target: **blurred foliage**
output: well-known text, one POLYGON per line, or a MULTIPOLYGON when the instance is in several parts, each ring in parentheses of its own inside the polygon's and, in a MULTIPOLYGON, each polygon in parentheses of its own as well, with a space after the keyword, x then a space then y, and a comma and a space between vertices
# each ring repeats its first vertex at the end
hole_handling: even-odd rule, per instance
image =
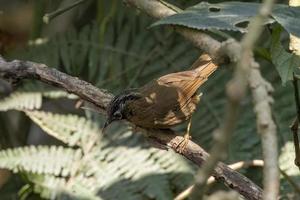
MULTIPOLYGON (((196 167, 188 161, 170 151, 163 151, 152 147, 147 138, 127 127, 125 123, 114 124, 105 135, 101 135, 100 127, 103 122, 103 116, 88 110, 78 116, 74 103, 76 97, 35 81, 25 81, 14 87, 12 93, 0 99, 0 111, 7 111, 0 114, 0 142, 1 146, 0 157, 0 167, 17 173, 0 191, 0 199, 18 198, 23 199, 131 199, 170 199, 193 183, 193 177, 196 167), (48 143, 42 146, 30 146, 29 138, 35 138, 39 142, 35 127, 27 117, 45 132, 63 143, 48 143), (64 107, 69 107, 75 111, 71 114, 64 109, 54 110, 52 104, 64 107), (74 99, 66 103, 65 99, 74 99), (19 110, 21 114, 11 110, 19 110)), ((43 15, 63 6, 70 4, 71 0, 57 1, 32 1, 32 24, 28 34, 22 29, 22 46, 17 48, 15 42, 20 40, 10 40, 12 44, 10 49, 5 48, 6 58, 30 60, 43 63, 88 81, 99 87, 108 89, 117 94, 128 87, 137 87, 156 77, 171 72, 187 69, 200 53, 182 38, 168 29, 160 28, 148 28, 154 21, 145 15, 123 5, 118 0, 106 1, 89 1, 55 18, 47 25, 41 23, 43 15)), ((280 41, 271 39, 273 26, 269 26, 259 42, 255 52, 262 66, 263 74, 274 85, 274 118, 277 124, 281 155, 280 166, 292 179, 296 184, 300 184, 299 173, 289 173, 293 163, 294 153, 290 145, 291 137, 289 126, 296 113, 294 104, 292 87, 288 81, 283 87, 273 64, 278 67, 282 61, 277 56, 274 45, 278 46, 280 41)), ((192 119, 192 139, 208 150, 212 147, 212 133, 220 124, 223 118, 226 100, 224 91, 226 83, 230 77, 232 66, 221 66, 200 90, 204 94, 197 110, 192 119)), ((251 97, 247 96, 242 104, 241 115, 229 149, 227 163, 261 158, 260 138, 256 130, 255 116, 252 109, 251 97)), ((291 183, 283 175, 281 191, 282 199, 297 199, 297 193, 291 183)), ((262 178, 257 172, 250 169, 242 169, 243 173, 260 185, 262 178)), ((199 1, 174 1, 169 1, 183 8, 193 5, 199 1)), ((282 45, 281 52, 288 43, 288 34, 282 31, 280 38, 282 45)), ((186 130, 186 124, 174 128, 182 133, 186 130)), ((236 38, 241 38, 241 33, 224 32, 236 38)), ((223 39, 218 33, 215 38, 223 39)), ((212 187, 212 191, 218 187, 212 187)), ((215 3, 220 1, 210 1, 215 3)))

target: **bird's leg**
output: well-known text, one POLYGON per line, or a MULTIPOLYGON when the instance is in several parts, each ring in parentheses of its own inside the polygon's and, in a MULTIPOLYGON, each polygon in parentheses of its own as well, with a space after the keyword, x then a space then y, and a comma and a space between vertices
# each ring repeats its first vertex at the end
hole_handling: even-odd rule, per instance
POLYGON ((176 150, 180 153, 182 153, 185 149, 188 143, 190 138, 191 138, 190 134, 191 122, 192 122, 191 119, 191 117, 187 126, 187 130, 185 134, 184 135, 184 139, 177 145, 176 150))

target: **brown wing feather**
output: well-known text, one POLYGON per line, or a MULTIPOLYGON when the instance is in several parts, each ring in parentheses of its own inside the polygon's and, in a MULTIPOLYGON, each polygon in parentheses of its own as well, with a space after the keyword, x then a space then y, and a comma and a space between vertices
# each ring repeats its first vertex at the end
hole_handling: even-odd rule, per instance
POLYGON ((149 127, 166 128, 181 123, 189 118, 196 108, 197 99, 195 95, 197 90, 217 68, 217 67, 211 60, 201 60, 202 55, 195 63, 199 64, 197 68, 190 70, 181 72, 173 73, 163 76, 156 80, 154 80, 142 87, 139 91, 145 97, 135 101, 129 105, 130 109, 133 111, 132 116, 129 120, 138 125, 145 127, 149 127))

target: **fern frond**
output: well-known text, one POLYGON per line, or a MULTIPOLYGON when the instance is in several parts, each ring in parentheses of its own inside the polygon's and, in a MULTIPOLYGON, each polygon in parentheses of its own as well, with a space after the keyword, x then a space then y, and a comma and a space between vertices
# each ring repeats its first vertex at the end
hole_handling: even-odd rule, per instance
POLYGON ((97 173, 96 176, 99 181, 104 179, 107 183, 103 183, 102 190, 106 188, 107 191, 103 194, 108 195, 107 192, 112 190, 112 188, 122 188, 127 189, 122 193, 125 194, 127 190, 127 195, 131 194, 131 195, 138 192, 142 193, 150 198, 163 199, 170 199, 172 195, 171 189, 168 180, 168 176, 163 172, 165 172, 150 156, 149 151, 138 146, 131 148, 127 148, 124 146, 117 147, 111 146, 110 148, 110 152, 107 156, 102 170, 97 173), (129 180, 128 182, 125 180, 129 180))
POLYGON ((78 99, 78 96, 73 94, 71 94, 67 92, 60 90, 54 90, 50 91, 44 91, 42 92, 42 96, 47 98, 54 99, 64 98, 73 99, 78 99))
MULTIPOLYGON (((84 190, 75 195, 77 197, 85 191, 85 196, 99 197, 105 199, 120 199, 137 200, 144 199, 144 197, 158 199, 173 199, 173 187, 177 188, 177 191, 186 187, 192 182, 194 170, 190 166, 188 162, 171 152, 156 149, 147 147, 148 143, 142 135, 136 134, 122 128, 117 128, 113 135, 116 140, 107 140, 103 138, 91 151, 81 157, 80 165, 76 165, 78 173, 68 179, 68 186, 74 188, 74 193, 80 190, 84 190), (117 190, 119 193, 112 192, 117 190)), ((87 120, 74 116, 53 114, 39 111, 26 111, 31 117, 37 119, 42 128, 48 132, 56 130, 53 128, 57 124, 62 127, 57 128, 58 134, 63 134, 63 124, 68 126, 81 127, 87 126, 90 122, 87 120), (50 124, 55 124, 51 127, 50 124)), ((66 170, 73 166, 65 166, 66 170)))
POLYGON ((74 163, 78 163, 82 156, 81 150, 76 150, 69 148, 64 148, 60 146, 27 146, 25 147, 20 147, 11 149, 1 150, 0 153, 0 168, 8 169, 14 172, 20 172, 24 171, 32 173, 43 174, 52 174, 58 176, 67 176, 72 175, 75 171, 74 163))
POLYGON ((187 185, 191 184, 191 180, 195 179, 194 178, 194 174, 196 171, 198 167, 189 162, 181 156, 176 153, 172 151, 165 152, 165 151, 158 150, 154 148, 152 148, 148 150, 152 153, 151 155, 151 159, 152 159, 165 171, 163 172, 168 174, 169 181, 174 185, 180 190, 181 190, 185 189, 187 185))
POLYGON ((46 175, 34 174, 28 173, 27 176, 34 185, 33 186, 33 191, 36 193, 41 194, 39 195, 43 198, 54 199, 62 193, 66 192, 67 191, 66 186, 67 182, 65 178, 53 176, 51 175, 46 175))
POLYGON ((124 128, 118 128, 111 133, 106 133, 113 137, 108 140, 102 139, 97 148, 94 148, 93 155, 84 162, 90 164, 86 174, 91 174, 95 182, 92 186, 94 191, 99 191, 99 195, 105 199, 144 199, 143 196, 155 199, 173 199, 173 189, 180 190, 192 183, 194 170, 187 161, 177 156, 171 151, 163 151, 153 148, 148 148, 148 142, 142 135, 134 133, 129 130, 124 130, 124 128), (115 194, 116 189, 119 192, 115 194), (179 178, 186 177, 182 180, 179 178))
POLYGON ((58 139, 71 146, 77 145, 81 147, 85 150, 90 149, 95 143, 100 141, 99 136, 100 138, 100 131, 97 125, 91 121, 77 115, 72 115, 54 114, 50 112, 38 111, 25 111, 26 115, 27 115, 48 134, 58 139))
POLYGON ((42 102, 42 97, 41 93, 37 92, 14 92, 9 96, 5 98, 0 100, 0 111, 5 111, 13 109, 18 110, 28 109, 29 110, 37 109, 41 108, 42 102))
POLYGON ((59 90, 51 90, 47 91, 40 89, 42 90, 30 91, 18 91, 14 92, 7 97, 0 99, 0 111, 17 110, 31 110, 40 109, 42 105, 42 97, 54 99, 62 98, 75 99, 79 98, 76 95, 67 93, 67 92, 59 90))
POLYGON ((34 182, 33 188, 34 192, 40 194, 41 198, 54 199, 73 199, 75 198, 79 200, 87 200, 85 199, 94 200, 101 200, 101 198, 92 193, 84 184, 79 182, 78 180, 75 185, 72 179, 73 178, 67 180, 67 179, 61 177, 57 177, 52 175, 44 175, 28 174, 27 177, 31 179, 30 180, 33 184, 34 182))

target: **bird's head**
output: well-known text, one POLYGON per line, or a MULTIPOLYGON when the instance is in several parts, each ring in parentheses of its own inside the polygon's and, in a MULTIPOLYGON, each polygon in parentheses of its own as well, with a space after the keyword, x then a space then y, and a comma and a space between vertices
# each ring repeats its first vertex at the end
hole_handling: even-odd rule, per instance
POLYGON ((128 111, 126 108, 127 103, 130 101, 132 101, 141 98, 141 96, 135 92, 129 91, 128 91, 114 97, 110 103, 109 104, 106 110, 107 114, 107 119, 104 125, 103 129, 104 129, 110 124, 115 121, 126 119, 128 115, 128 111))

